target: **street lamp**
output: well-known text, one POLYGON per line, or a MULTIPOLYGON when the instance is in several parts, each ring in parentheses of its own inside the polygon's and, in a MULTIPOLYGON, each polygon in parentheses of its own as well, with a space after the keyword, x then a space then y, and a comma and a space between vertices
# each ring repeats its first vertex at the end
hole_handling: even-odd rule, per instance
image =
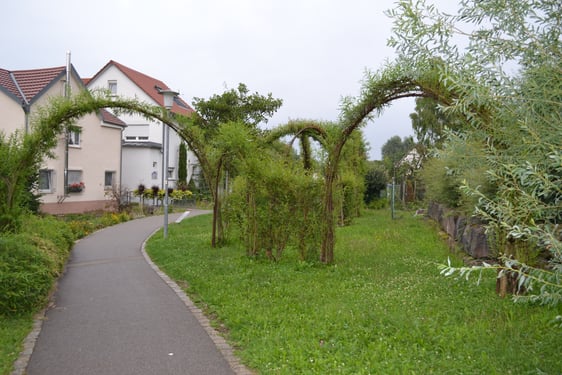
MULTIPOLYGON (((163 122, 164 130, 163 149, 164 161, 163 166, 164 188, 164 200, 163 204, 164 208, 164 238, 167 238, 168 232, 168 195, 169 197, 168 188, 168 175, 169 153, 169 126, 163 122)), ((175 98, 179 93, 172 90, 160 90, 160 92, 163 96, 164 102, 164 106, 167 110, 169 116, 175 98)))

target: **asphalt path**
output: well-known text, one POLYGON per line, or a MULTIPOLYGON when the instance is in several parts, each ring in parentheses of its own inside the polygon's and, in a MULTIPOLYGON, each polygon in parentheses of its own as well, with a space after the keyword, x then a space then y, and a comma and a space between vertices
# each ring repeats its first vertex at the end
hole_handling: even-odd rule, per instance
MULTIPOLYGON (((74 247, 64 275, 59 281, 52 306, 47 313, 27 366, 27 375, 60 375, 117 374, 121 375, 166 374, 210 374, 215 375, 240 373, 219 348, 209 332, 173 289, 158 274, 145 259, 141 250, 143 243, 147 237, 162 225, 162 215, 128 222, 101 230, 79 241, 74 247)), ((191 209, 190 217, 204 212, 191 209)), ((180 215, 170 215, 170 224, 180 215)))

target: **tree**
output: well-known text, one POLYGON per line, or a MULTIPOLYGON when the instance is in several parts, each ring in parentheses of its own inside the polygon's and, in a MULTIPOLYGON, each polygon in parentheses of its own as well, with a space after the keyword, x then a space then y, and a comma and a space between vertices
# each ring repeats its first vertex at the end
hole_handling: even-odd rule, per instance
POLYGON ((367 205, 373 201, 380 197, 381 192, 385 189, 388 179, 384 166, 380 161, 371 161, 365 176, 365 191, 364 200, 367 205))
POLYGON ((388 159, 390 163, 395 164, 397 163, 414 147, 415 143, 411 136, 405 137, 402 139, 398 136, 393 136, 382 146, 381 150, 381 154, 383 159, 388 159))
MULTIPOLYGON (((477 198, 473 213, 487 221, 487 231, 498 239, 505 255, 497 266, 489 266, 499 270, 499 284, 505 293, 506 278, 516 282, 512 291, 527 289, 527 296, 515 299, 557 304, 562 300, 561 274, 562 270, 562 234, 559 227, 562 197, 561 168, 562 134, 560 128, 562 109, 562 90, 560 85, 562 73, 562 21, 559 2, 545 0, 532 0, 512 2, 500 2, 492 0, 474 1, 461 1, 458 15, 450 16, 421 1, 401 1, 389 14, 395 18, 395 32, 390 42, 402 57, 409 56, 420 69, 432 61, 441 61, 439 75, 446 88, 455 92, 456 99, 444 105, 444 112, 464 121, 462 129, 447 136, 448 145, 472 144, 482 155, 481 162, 459 163, 456 169, 449 169, 448 160, 462 160, 463 156, 459 151, 446 146, 443 151, 445 167, 444 174, 454 173, 462 178, 460 189, 464 196, 477 198), (549 262, 546 270, 527 263, 538 250, 548 254, 549 262), (483 178, 496 188, 486 190, 479 188, 475 178, 483 178), (458 48, 458 36, 466 40, 466 48, 458 48), (483 168, 485 173, 474 173, 483 168)), ((469 271, 445 267, 445 274, 469 271)))
POLYGON ((423 146, 424 151, 434 147, 439 147, 445 137, 446 129, 455 130, 459 128, 458 124, 454 120, 451 116, 446 114, 439 108, 438 104, 434 99, 428 98, 416 98, 415 112, 411 113, 410 117, 417 141, 419 146, 423 146))
POLYGON ((244 84, 239 84, 238 89, 231 89, 220 95, 213 95, 210 99, 194 98, 194 105, 197 114, 181 120, 181 135, 190 140, 188 144, 197 157, 199 161, 203 175, 210 189, 213 200, 213 218, 211 243, 213 247, 219 245, 225 240, 224 231, 224 223, 222 217, 222 203, 229 179, 234 177, 235 170, 232 157, 233 153, 228 148, 232 143, 216 141, 222 126, 227 123, 240 123, 253 133, 259 134, 258 125, 262 122, 267 122, 268 118, 272 116, 282 104, 282 100, 273 98, 271 93, 266 96, 257 93, 251 94, 244 84))
POLYGON ((177 186, 181 189, 187 189, 187 149, 185 143, 181 142, 179 148, 178 173, 178 181, 177 186))

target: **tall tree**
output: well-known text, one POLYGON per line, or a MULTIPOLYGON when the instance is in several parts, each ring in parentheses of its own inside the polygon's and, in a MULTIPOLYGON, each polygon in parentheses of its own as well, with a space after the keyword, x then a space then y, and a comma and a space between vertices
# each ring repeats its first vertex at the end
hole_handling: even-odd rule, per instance
POLYGON ((228 189, 228 179, 234 177, 235 169, 231 158, 233 153, 227 148, 231 145, 227 142, 219 142, 217 138, 223 125, 229 123, 236 123, 241 124, 254 134, 260 133, 258 126, 261 122, 266 123, 282 104, 282 100, 274 98, 271 93, 265 96, 257 93, 250 93, 246 85, 240 83, 237 89, 228 90, 220 95, 216 94, 208 99, 195 98, 193 103, 197 114, 185 119, 182 125, 184 135, 194 140, 190 148, 195 153, 199 160, 203 175, 210 189, 213 200, 213 218, 211 243, 213 247, 219 245, 225 240, 222 213, 222 201, 225 193, 228 189))
POLYGON ((381 151, 381 155, 383 160, 387 160, 390 165, 395 165, 415 146, 415 142, 411 136, 405 137, 402 139, 398 136, 393 136, 382 146, 381 151))
POLYGON ((185 143, 181 142, 179 148, 178 171, 178 188, 183 189, 187 189, 187 149, 185 143))
POLYGON ((416 98, 415 112, 410 114, 411 123, 419 146, 422 146, 425 151, 433 147, 439 147, 444 139, 447 129, 454 130, 458 129, 462 122, 456 121, 451 116, 446 114, 439 108, 438 104, 434 99, 428 98, 416 98))
POLYGON ((370 161, 368 165, 367 171, 365 175, 365 193, 364 200, 367 205, 373 201, 380 197, 381 192, 386 188, 388 178, 384 166, 381 161, 370 161))

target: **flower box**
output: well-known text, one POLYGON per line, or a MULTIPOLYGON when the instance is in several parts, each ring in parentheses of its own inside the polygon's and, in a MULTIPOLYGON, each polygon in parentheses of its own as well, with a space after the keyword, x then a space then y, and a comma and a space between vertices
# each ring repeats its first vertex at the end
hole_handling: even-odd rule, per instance
POLYGON ((83 182, 79 182, 81 183, 72 183, 68 185, 68 192, 71 193, 82 192, 85 188, 85 186, 83 182))

